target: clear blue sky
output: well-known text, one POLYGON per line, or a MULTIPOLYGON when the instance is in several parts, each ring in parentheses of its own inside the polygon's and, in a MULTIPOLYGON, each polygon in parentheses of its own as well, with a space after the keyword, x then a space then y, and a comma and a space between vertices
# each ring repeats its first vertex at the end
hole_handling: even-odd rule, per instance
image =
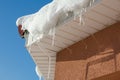
POLYGON ((24 46, 25 46, 25 40, 20 38, 17 30, 16 23, 16 19, 21 16, 29 14, 34 13, 40 9, 41 7, 49 2, 53 1, 51 0, 0 0, 0 80, 38 80, 38 78, 35 72, 35 65, 32 59, 24 46))

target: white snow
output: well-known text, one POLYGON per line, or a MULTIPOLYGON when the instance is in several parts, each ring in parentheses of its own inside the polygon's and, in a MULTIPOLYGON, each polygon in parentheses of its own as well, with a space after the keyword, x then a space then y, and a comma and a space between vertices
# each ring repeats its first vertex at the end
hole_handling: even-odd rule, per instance
MULTIPOLYGON (((37 12, 33 14, 20 17, 16 22, 17 26, 21 24, 23 30, 27 30, 32 39, 34 39, 35 42, 38 39, 43 38, 43 36, 48 35, 54 35, 55 33, 54 29, 62 22, 68 18, 74 16, 78 16, 79 14, 80 18, 81 21, 82 14, 83 15, 87 8, 94 4, 94 2, 97 2, 101 0, 53 0, 52 2, 46 5, 37 12)), ((27 45, 29 45, 33 42, 28 43, 30 44, 27 43, 27 45)))
MULTIPOLYGON (((17 19, 16 24, 17 26, 22 25, 22 30, 26 30, 30 33, 29 34, 25 34, 24 37, 28 37, 26 39, 27 42, 26 46, 30 46, 31 44, 39 39, 41 39, 45 36, 48 35, 52 35, 54 40, 55 32, 55 28, 67 19, 74 16, 74 17, 79 16, 80 18, 80 23, 82 20, 82 16, 86 11, 86 9, 92 6, 96 3, 100 1, 101 0, 53 0, 52 2, 46 5, 37 12, 36 13, 24 16, 21 17, 17 19)), ((36 72, 39 77, 40 79, 42 74, 36 65, 36 72)), ((49 66, 48 77, 49 79, 50 69, 50 62, 49 60, 49 66)))

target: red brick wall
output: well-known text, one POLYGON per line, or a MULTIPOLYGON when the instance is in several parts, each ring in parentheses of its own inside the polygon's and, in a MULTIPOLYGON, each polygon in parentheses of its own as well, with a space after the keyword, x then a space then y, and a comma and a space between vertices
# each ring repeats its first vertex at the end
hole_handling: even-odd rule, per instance
MULTIPOLYGON (((55 80, 89 80, 104 76, 108 75, 112 73, 113 74, 120 70, 120 22, 114 24, 107 28, 103 30, 98 32, 83 40, 78 42, 71 46, 61 51, 57 54, 57 60, 56 67, 55 80)), ((107 80, 106 78, 105 80, 107 80)))

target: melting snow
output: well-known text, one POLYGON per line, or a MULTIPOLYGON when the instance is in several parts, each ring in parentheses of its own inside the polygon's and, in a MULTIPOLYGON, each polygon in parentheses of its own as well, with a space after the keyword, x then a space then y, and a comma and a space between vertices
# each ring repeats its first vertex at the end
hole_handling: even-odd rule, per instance
MULTIPOLYGON (((42 8, 37 12, 33 14, 20 17, 16 22, 17 26, 20 25, 22 25, 22 30, 27 30, 29 33, 29 37, 32 37, 27 39, 31 39, 35 41, 39 39, 43 38, 43 36, 48 35, 53 35, 53 37, 54 39, 55 29, 59 24, 65 20, 70 17, 75 16, 75 17, 79 15, 80 19, 80 22, 82 22, 82 16, 88 7, 90 7, 95 3, 93 2, 97 2, 101 0, 53 0, 53 1, 42 8)), ((28 43, 26 44, 29 45, 33 42, 32 41, 28 43)))
MULTIPOLYGON (((28 46, 28 45, 30 46, 31 44, 39 39, 41 39, 45 36, 47 35, 51 35, 53 36, 53 40, 54 42, 55 34, 55 28, 67 19, 74 16, 74 17, 79 16, 80 20, 80 24, 82 21, 82 16, 86 11, 86 9, 94 5, 95 3, 101 1, 99 0, 53 0, 52 2, 46 5, 37 12, 33 14, 28 15, 20 17, 16 22, 16 24, 17 26, 22 25, 22 30, 26 30, 30 33, 28 34, 23 35, 29 39, 25 41, 28 41, 26 45, 28 46)), ((39 77, 40 75, 41 77, 41 74, 38 69, 38 67, 36 67, 36 71, 39 77)), ((48 75, 50 74, 48 70, 48 75)))

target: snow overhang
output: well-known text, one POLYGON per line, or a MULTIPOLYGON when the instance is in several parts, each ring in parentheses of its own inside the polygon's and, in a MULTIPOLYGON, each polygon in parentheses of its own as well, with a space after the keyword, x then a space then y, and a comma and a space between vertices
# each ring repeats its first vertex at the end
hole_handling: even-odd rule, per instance
POLYGON ((92 35, 97 32, 98 32, 103 29, 119 21, 120 19, 120 1, 118 0, 102 0, 100 4, 97 5, 90 10, 86 13, 84 15, 84 21, 85 23, 82 27, 79 22, 79 18, 78 18, 75 20, 72 18, 66 20, 59 25, 56 30, 54 45, 52 47, 52 40, 53 40, 51 36, 47 36, 43 37, 40 41, 33 41, 32 38, 28 36, 30 35, 28 34, 26 39, 27 43, 32 41, 32 43, 33 42, 30 46, 26 46, 32 57, 34 61, 45 78, 49 77, 51 79, 49 80, 54 80, 55 67, 56 59, 56 55, 57 53, 65 48, 69 47, 69 46, 74 44, 79 41, 84 39, 91 35, 92 35), (32 40, 30 41, 27 40, 32 40), (49 70, 50 67, 50 72, 49 70), (48 75, 49 74, 51 75, 48 75))

